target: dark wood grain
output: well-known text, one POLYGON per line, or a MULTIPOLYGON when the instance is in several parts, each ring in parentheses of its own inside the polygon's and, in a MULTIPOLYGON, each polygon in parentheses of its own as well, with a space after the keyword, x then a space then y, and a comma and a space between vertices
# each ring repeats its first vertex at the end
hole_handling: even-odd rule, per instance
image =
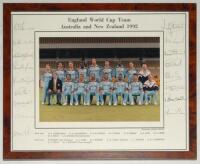
POLYGON ((197 147, 196 146, 196 80, 196 4, 188 4, 184 3, 172 4, 165 3, 160 4, 156 3, 148 4, 132 4, 128 3, 120 4, 84 4, 86 3, 78 4, 38 4, 12 3, 6 4, 6 2, 3 6, 3 74, 3 119, 3 158, 6 159, 195 159, 197 147), (170 151, 172 152, 164 151, 160 152, 160 151, 149 152, 139 151, 135 152, 123 151, 119 152, 109 151, 87 151, 89 152, 84 151, 72 152, 74 151, 56 152, 12 152, 11 149, 11 81, 11 36, 11 12, 15 11, 188 11, 189 13, 189 144, 190 150, 186 152, 176 151, 170 151))

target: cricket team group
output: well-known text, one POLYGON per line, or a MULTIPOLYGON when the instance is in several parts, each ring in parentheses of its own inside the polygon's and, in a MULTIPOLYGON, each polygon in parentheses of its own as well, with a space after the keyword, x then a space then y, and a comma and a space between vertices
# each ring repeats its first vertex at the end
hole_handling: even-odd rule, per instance
POLYGON ((96 59, 92 57, 91 61, 91 65, 88 67, 81 63, 79 68, 74 68, 74 63, 70 60, 66 69, 65 69, 62 62, 59 62, 57 66, 57 70, 53 72, 52 71, 50 64, 46 64, 45 68, 45 72, 41 75, 42 97, 42 104, 46 104, 51 105, 54 99, 58 105, 89 105, 93 104, 100 105, 133 105, 146 105, 150 104, 158 105, 158 96, 159 86, 148 68, 147 63, 142 63, 139 70, 135 69, 133 61, 128 63, 128 68, 125 68, 123 65, 119 64, 113 69, 110 65, 110 61, 106 59, 104 66, 100 67, 97 63, 96 59))

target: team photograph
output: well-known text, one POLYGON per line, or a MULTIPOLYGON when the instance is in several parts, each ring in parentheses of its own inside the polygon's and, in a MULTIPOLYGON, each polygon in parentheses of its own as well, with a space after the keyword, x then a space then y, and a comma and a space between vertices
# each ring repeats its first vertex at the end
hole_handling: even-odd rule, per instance
POLYGON ((94 121, 160 121, 160 57, 159 38, 153 37, 132 37, 130 38, 56 38, 40 38, 40 65, 39 72, 40 80, 39 85, 40 95, 39 99, 40 105, 40 121, 48 122, 87 121, 87 122, 94 121))

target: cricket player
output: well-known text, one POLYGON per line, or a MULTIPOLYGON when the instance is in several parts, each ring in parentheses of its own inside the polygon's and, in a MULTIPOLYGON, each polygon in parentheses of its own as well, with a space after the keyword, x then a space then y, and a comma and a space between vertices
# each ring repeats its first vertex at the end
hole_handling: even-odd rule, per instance
POLYGON ((62 83, 64 83, 66 74, 65 73, 63 66, 63 65, 60 61, 58 64, 56 73, 58 77, 56 77, 62 81, 62 83))
POLYGON ((127 83, 123 81, 122 74, 119 74, 118 77, 118 81, 114 84, 114 88, 113 95, 114 105, 117 105, 118 103, 118 96, 121 96, 122 98, 122 104, 125 106, 127 102, 128 94, 128 85, 127 83))
POLYGON ((135 105, 135 102, 133 98, 134 97, 138 98, 137 99, 138 105, 142 105, 143 101, 144 94, 143 91, 143 87, 142 83, 138 80, 138 75, 136 74, 134 74, 131 82, 129 85, 129 97, 130 105, 135 105))
POLYGON ((94 74, 91 74, 90 81, 87 86, 86 92, 87 90, 87 95, 86 104, 89 105, 91 104, 91 99, 92 101, 94 95, 96 98, 96 105, 99 105, 99 83, 97 82, 94 74))
POLYGON ((75 82, 75 90, 74 94, 75 98, 75 105, 78 105, 79 103, 79 99, 80 101, 82 96, 83 104, 86 105, 86 93, 87 83, 84 79, 84 74, 80 74, 79 80, 76 84, 75 82), (80 96, 80 100, 79 98, 80 96))
POLYGON ((142 67, 138 74, 139 74, 139 81, 143 82, 141 83, 144 84, 148 79, 148 77, 151 73, 149 69, 148 68, 146 63, 144 63, 143 62, 142 67))
POLYGON ((133 62, 129 62, 129 66, 126 72, 126 77, 129 83, 132 81, 133 77, 133 75, 137 73, 137 71, 134 66, 133 62))
POLYGON ((89 76, 94 75, 95 75, 96 81, 99 82, 100 82, 101 78, 101 69, 96 63, 96 59, 94 58, 92 58, 92 64, 88 69, 88 74, 89 76))
POLYGON ((42 104, 45 104, 46 103, 46 99, 48 94, 48 88, 49 82, 52 78, 52 76, 51 69, 49 64, 46 64, 45 71, 45 72, 42 77, 43 87, 43 93, 42 104))
POLYGON ((113 84, 110 80, 109 82, 109 74, 107 73, 104 74, 104 79, 100 84, 100 99, 101 105, 104 105, 107 95, 109 98, 109 105, 112 105, 112 96, 113 84), (105 96, 105 100, 104 98, 105 96))
POLYGON ((61 105, 61 98, 62 86, 62 82, 60 79, 59 80, 56 72, 54 72, 52 78, 49 82, 48 89, 48 105, 51 105, 51 97, 54 95, 56 95, 57 100, 57 104, 60 105, 61 105))
POLYGON ((154 105, 157 105, 158 97, 158 92, 159 88, 155 81, 153 80, 153 76, 150 74, 148 77, 148 79, 144 84, 143 88, 145 97, 145 105, 148 105, 149 101, 148 102, 150 96, 151 98, 152 96, 153 100, 154 105))
POLYGON ((124 65, 118 64, 116 68, 115 67, 115 72, 114 73, 117 80, 120 74, 122 77, 122 79, 124 79, 126 74, 126 69, 122 66, 124 65))
POLYGON ((74 91, 74 84, 71 79, 71 75, 69 74, 68 74, 66 75, 66 79, 64 83, 63 84, 62 92, 63 94, 63 101, 64 101, 63 105, 67 105, 69 102, 71 106, 73 105, 74 91), (70 102, 67 101, 70 100, 70 102))
POLYGON ((88 81, 88 72, 87 68, 84 63, 81 63, 79 69, 77 70, 79 79, 81 74, 84 76, 84 80, 87 81, 88 81))
POLYGON ((77 77, 78 77, 77 71, 74 69, 74 65, 72 61, 71 60, 68 64, 68 69, 66 70, 66 74, 69 74, 71 76, 71 80, 74 82, 75 82, 77 77))
POLYGON ((107 59, 105 62, 104 68, 102 70, 102 76, 104 76, 106 72, 107 75, 108 73, 108 80, 111 81, 114 76, 114 72, 111 66, 110 67, 110 63, 107 59))

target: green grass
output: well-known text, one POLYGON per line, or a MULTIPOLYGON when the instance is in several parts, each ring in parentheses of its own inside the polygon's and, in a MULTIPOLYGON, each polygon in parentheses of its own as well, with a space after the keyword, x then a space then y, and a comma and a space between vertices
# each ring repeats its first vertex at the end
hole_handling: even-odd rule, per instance
POLYGON ((139 105, 129 106, 131 105, 124 106, 120 105, 114 106, 107 106, 109 105, 99 106, 93 105, 89 106, 85 106, 81 105, 77 106, 72 106, 66 105, 68 106, 50 105, 42 105, 41 102, 41 98, 40 100, 40 107, 39 111, 40 121, 43 122, 85 122, 116 121, 159 121, 160 119, 160 106, 158 105, 150 105, 144 106, 146 105, 137 106, 139 105))
POLYGON ((151 105, 145 106, 120 106, 122 105, 114 106, 98 106, 94 105, 88 106, 64 106, 50 105, 52 106, 44 105, 40 105, 40 121, 43 122, 75 122, 83 121, 87 122, 110 121, 159 121, 160 119, 160 114, 159 105, 155 106, 151 105))

